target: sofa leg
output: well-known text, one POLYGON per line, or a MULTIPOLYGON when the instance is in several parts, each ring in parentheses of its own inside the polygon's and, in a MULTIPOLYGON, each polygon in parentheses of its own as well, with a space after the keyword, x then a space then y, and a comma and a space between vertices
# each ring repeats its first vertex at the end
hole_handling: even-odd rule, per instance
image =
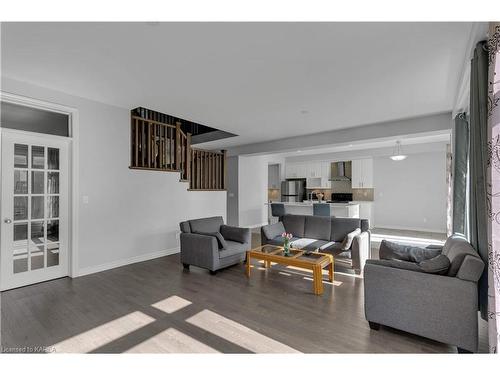
POLYGON ((471 354, 472 352, 468 350, 458 347, 457 348, 457 352, 460 354, 471 354))
POLYGON ((370 329, 375 330, 377 330, 377 332, 380 328, 380 324, 378 323, 373 322, 369 321, 369 325, 370 329))
POLYGON ((189 270, 190 265, 186 263, 183 263, 183 267, 185 270, 189 270))
POLYGON ((216 275, 217 273, 217 271, 215 270, 209 270, 210 275, 216 275))

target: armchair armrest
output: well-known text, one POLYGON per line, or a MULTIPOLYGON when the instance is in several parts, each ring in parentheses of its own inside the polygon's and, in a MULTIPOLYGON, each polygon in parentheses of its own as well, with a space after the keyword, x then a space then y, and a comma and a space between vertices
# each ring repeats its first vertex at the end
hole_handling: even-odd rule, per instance
POLYGON ((282 234, 285 230, 283 223, 281 221, 274 224, 263 226, 261 229, 261 231, 263 242, 266 242, 282 234))
POLYGON ((361 273, 364 267, 366 262, 370 257, 370 233, 367 231, 365 231, 355 237, 352 244, 351 249, 352 267, 356 272, 361 273))
POLYGON ((234 241, 239 242, 243 244, 251 244, 251 232, 250 228, 244 228, 236 227, 225 225, 221 225, 220 232, 225 239, 234 241))
POLYGON ((368 321, 385 325, 472 351, 476 351, 478 338, 477 309, 477 283, 453 277, 431 274, 384 266, 370 261, 364 268, 365 310, 365 316, 368 321))
POLYGON ((218 268, 219 258, 219 253, 217 240, 215 236, 190 233, 181 233, 180 238, 180 244, 181 262, 187 264, 198 266, 212 270, 216 270, 218 268))

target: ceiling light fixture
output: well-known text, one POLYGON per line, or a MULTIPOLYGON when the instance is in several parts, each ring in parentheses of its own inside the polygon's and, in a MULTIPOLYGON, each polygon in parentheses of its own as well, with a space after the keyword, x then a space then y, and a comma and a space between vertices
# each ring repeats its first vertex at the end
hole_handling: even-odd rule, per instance
POLYGON ((398 139, 398 141, 396 141, 396 146, 395 146, 393 154, 390 158, 395 161, 401 161, 407 158, 407 155, 404 155, 402 152, 401 143, 398 139))

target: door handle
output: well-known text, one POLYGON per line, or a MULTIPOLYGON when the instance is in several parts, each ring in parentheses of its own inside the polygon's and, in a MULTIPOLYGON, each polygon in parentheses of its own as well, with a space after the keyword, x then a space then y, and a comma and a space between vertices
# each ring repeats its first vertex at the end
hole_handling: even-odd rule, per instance
POLYGON ((12 220, 8 218, 6 218, 5 220, 4 218, 4 223, 8 224, 12 223, 12 220))

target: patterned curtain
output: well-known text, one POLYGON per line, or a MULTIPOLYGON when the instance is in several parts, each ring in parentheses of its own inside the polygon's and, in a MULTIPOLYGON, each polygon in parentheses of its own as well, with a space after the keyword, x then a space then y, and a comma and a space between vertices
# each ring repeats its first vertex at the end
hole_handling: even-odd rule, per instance
POLYGON ((488 317, 489 347, 490 353, 498 353, 500 345, 500 23, 491 23, 488 42, 489 52, 488 121, 489 156, 487 165, 488 185, 488 213, 491 220, 488 226, 488 304, 488 317))

